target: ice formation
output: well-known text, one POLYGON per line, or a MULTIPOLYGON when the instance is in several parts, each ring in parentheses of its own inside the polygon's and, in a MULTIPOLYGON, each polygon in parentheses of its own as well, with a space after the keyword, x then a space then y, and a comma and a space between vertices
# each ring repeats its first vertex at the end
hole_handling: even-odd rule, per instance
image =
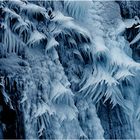
POLYGON ((140 108, 139 97, 140 91, 139 86, 140 82, 139 77, 140 68, 139 59, 139 43, 140 37, 139 26, 140 22, 139 17, 139 12, 140 2, 128 1, 98 1, 94 0, 84 1, 71 1, 67 0, 61 1, 45 1, 10 0, 6 1, 0 1, 0 123, 0 139, 8 138, 29 139, 133 139, 140 138, 139 129, 140 131, 140 108))

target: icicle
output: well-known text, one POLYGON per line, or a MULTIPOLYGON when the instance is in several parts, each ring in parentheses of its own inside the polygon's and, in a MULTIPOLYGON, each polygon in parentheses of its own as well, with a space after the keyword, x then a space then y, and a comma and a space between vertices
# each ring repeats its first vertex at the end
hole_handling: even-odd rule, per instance
POLYGON ((41 40, 46 39, 46 38, 45 34, 41 33, 36 30, 31 34, 31 36, 29 40, 28 39, 27 45, 30 45, 35 43, 39 43, 41 40))
POLYGON ((59 45, 59 44, 55 39, 54 37, 50 37, 52 38, 48 39, 48 42, 46 46, 46 50, 44 51, 46 51, 52 48, 53 47, 55 47, 59 45))
POLYGON ((140 40, 140 33, 138 33, 134 39, 130 42, 130 45, 132 45, 138 41, 140 40))
POLYGON ((0 77, 0 86, 3 88, 1 89, 2 91, 1 90, 5 103, 9 105, 11 109, 14 109, 12 105, 11 100, 7 93, 5 91, 4 81, 4 77, 0 77))

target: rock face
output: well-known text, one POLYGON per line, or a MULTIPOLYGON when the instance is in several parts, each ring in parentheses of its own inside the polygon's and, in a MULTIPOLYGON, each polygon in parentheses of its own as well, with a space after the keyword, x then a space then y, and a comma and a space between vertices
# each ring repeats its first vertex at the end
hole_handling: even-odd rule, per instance
POLYGON ((37 139, 131 139, 140 138, 139 129, 140 131, 140 120, 139 86, 140 82, 139 77, 140 66, 139 61, 139 26, 140 22, 139 17, 139 8, 140 2, 135 2, 125 1, 121 2, 109 1, 46 1, 35 1, 17 0, 15 1, 1 1, 0 4, 0 123, 0 138, 37 139))

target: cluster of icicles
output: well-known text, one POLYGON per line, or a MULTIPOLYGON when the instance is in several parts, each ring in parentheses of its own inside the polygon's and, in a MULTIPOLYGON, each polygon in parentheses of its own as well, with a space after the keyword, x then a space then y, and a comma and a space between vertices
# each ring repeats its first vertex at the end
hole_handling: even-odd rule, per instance
MULTIPOLYGON (((138 79, 136 78, 140 69, 140 65, 132 59, 129 48, 129 44, 120 33, 122 28, 118 31, 114 32, 116 26, 106 24, 110 20, 106 12, 106 16, 103 15, 105 8, 107 5, 102 2, 95 2, 91 1, 87 2, 60 1, 56 2, 50 1, 42 1, 32 2, 16 0, 17 1, 3 1, 1 9, 1 17, 3 17, 1 24, 3 35, 0 50, 1 57, 0 62, 1 69, 0 70, 1 78, 3 79, 0 85, 4 100, 11 109, 16 110, 17 108, 22 112, 23 120, 25 134, 24 138, 58 138, 67 138, 87 138, 104 139, 104 131, 97 114, 95 105, 101 101, 104 103, 109 100, 112 107, 119 105, 129 114, 127 115, 132 115, 134 110, 138 105, 133 106, 133 102, 137 101, 131 97, 132 92, 137 95, 137 91, 134 90, 133 86, 138 84, 138 79)), ((115 7, 119 11, 113 1, 110 5, 115 7)), ((139 119, 139 110, 136 115, 139 119)), ((120 23, 123 23, 120 17, 120 23)))

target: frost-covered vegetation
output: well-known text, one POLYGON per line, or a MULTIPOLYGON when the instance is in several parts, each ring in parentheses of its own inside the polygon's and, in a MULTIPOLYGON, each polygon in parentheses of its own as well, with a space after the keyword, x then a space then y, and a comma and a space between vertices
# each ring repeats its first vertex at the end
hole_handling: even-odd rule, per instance
POLYGON ((116 139, 140 138, 139 129, 140 131, 140 112, 139 93, 140 91, 139 86, 140 82, 139 78, 140 66, 138 62, 138 51, 140 36, 139 28, 140 24, 139 13, 135 11, 140 7, 139 2, 129 2, 101 1, 71 1, 67 0, 61 1, 37 1, 17 0, 13 1, 9 0, 7 1, 0 1, 0 117, 0 138, 51 139, 116 139))

